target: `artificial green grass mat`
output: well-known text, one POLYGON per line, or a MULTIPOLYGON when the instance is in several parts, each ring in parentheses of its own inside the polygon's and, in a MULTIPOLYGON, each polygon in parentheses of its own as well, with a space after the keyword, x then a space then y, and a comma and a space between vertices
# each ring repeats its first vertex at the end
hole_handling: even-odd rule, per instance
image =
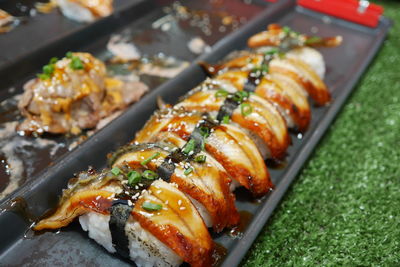
POLYGON ((259 236, 242 263, 247 266, 400 266, 400 1, 376 1, 385 7, 385 15, 393 20, 395 24, 377 56, 321 142, 259 236))

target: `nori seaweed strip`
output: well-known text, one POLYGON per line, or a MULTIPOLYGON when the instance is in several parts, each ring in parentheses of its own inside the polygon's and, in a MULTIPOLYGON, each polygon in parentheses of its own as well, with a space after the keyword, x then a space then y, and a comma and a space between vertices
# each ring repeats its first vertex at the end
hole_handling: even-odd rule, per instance
POLYGON ((243 89, 245 91, 250 92, 254 92, 256 90, 257 84, 258 83, 256 83, 259 78, 258 77, 254 77, 250 75, 251 72, 250 72, 245 83, 243 89))
POLYGON ((170 181, 170 177, 171 177, 175 170, 175 164, 180 162, 186 159, 186 157, 182 152, 180 149, 175 149, 167 156, 163 162, 157 169, 157 174, 164 180, 168 182, 170 181))
POLYGON ((227 97, 224 102, 222 106, 220 108, 217 117, 218 122, 221 123, 224 117, 227 116, 231 117, 234 111, 239 105, 241 103, 239 103, 231 98, 229 97, 227 97))
MULTIPOLYGON (((162 179, 169 182, 171 176, 175 170, 175 164, 176 164, 185 160, 193 160, 196 154, 202 151, 205 144, 205 137, 201 130, 203 128, 207 128, 209 132, 214 127, 218 124, 211 121, 211 120, 207 118, 202 120, 200 124, 196 126, 191 135, 188 141, 193 140, 195 141, 195 146, 193 152, 189 155, 184 154, 181 149, 176 149, 171 152, 165 159, 161 165, 157 168, 157 172, 162 179)), ((183 148, 187 145, 187 143, 183 148)))
POLYGON ((110 215, 109 228, 111 233, 112 241, 114 247, 119 255, 126 258, 129 258, 129 240, 125 232, 125 226, 133 208, 133 207, 129 206, 127 200, 118 199, 114 200, 110 209, 110 215))
MULTIPOLYGON (((209 132, 214 127, 218 125, 218 124, 205 117, 195 128, 192 133, 188 141, 194 140, 195 146, 192 152, 189 156, 182 152, 182 149, 177 148, 171 151, 167 157, 166 157, 161 165, 157 167, 156 172, 163 181, 169 182, 171 177, 175 170, 176 164, 181 162, 185 160, 193 160, 196 154, 197 154, 203 150, 205 143, 205 137, 203 132, 202 134, 201 128, 207 128, 209 132)), ((121 156, 126 153, 147 149, 154 148, 158 148, 164 150, 161 146, 157 144, 147 143, 141 144, 133 144, 127 145, 121 148, 115 152, 109 155, 109 159, 108 163, 111 167, 117 159, 121 156)), ((188 144, 186 144, 183 148, 188 144)))
MULTIPOLYGON (((265 75, 269 71, 263 72, 265 71, 260 71, 256 69, 249 72, 247 78, 246 82, 244 84, 243 90, 251 93, 255 92, 256 88, 258 85, 260 81, 265 75)), ((260 67, 265 66, 267 70, 270 63, 273 58, 273 54, 266 54, 264 56, 260 67)), ((279 50, 275 52, 271 52, 273 53, 278 53, 279 50)))

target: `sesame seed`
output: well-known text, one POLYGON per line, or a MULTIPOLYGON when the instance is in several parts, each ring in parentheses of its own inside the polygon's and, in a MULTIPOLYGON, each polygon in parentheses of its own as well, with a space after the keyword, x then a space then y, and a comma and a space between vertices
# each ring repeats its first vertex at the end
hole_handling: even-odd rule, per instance
POLYGON ((179 198, 178 203, 179 207, 182 203, 182 202, 179 198))
POLYGON ((183 207, 180 207, 180 210, 185 210, 187 208, 183 207))

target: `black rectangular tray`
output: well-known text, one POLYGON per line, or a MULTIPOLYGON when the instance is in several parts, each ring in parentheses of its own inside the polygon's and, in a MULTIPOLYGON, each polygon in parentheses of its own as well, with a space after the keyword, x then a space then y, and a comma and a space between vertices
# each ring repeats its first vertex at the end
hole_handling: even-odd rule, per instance
MULTIPOLYGON (((201 12, 207 14, 211 30, 208 35, 197 25, 190 25, 195 19, 179 20, 169 20, 170 29, 166 32, 152 25, 172 15, 164 10, 173 6, 176 11, 177 7, 175 0, 137 0, 121 5, 121 1, 115 1, 116 9, 112 16, 101 19, 90 24, 80 25, 69 25, 70 21, 57 12, 36 17, 5 35, 0 35, 0 56, 4 53, 12 55, 15 60, 10 64, 2 64, 0 59, 0 101, 6 100, 0 104, 0 128, 7 122, 18 120, 20 116, 14 100, 10 105, 10 99, 13 95, 22 93, 23 85, 41 71, 41 67, 53 56, 63 57, 67 51, 86 51, 105 61, 111 58, 111 54, 106 47, 111 37, 115 35, 124 36, 128 41, 132 41, 143 55, 149 57, 160 55, 171 56, 179 60, 191 62, 199 56, 190 51, 187 45, 188 41, 195 37, 201 37, 210 47, 234 30, 234 20, 240 26, 265 9, 269 5, 262 0, 255 0, 249 5, 242 0, 218 0, 219 6, 215 7, 215 0, 198 1, 194 0, 186 0, 181 3, 196 15, 201 12), (25 42, 26 38, 34 40, 43 33, 47 23, 53 24, 54 31, 48 32, 48 36, 35 42, 29 51, 30 42, 25 42), (235 18, 229 27, 225 26, 224 31, 219 30, 222 24, 222 17, 221 10, 235 18), (238 22, 239 17, 242 22, 238 22)), ((19 180, 19 185, 40 176, 40 172, 67 154, 69 149, 70 145, 82 140, 84 136, 76 137, 70 137, 51 135, 45 135, 43 141, 49 141, 60 145, 34 148, 27 146, 22 148, 18 147, 14 149, 20 160, 24 162, 25 172, 19 180)), ((167 78, 145 75, 140 75, 140 79, 152 90, 165 82, 167 78)), ((0 164, 0 193, 6 185, 9 179, 6 167, 2 160, 0 164)), ((20 140, 36 143, 35 138, 29 137, 23 138, 13 136, 7 139, 0 140, 1 144, 11 140, 15 144, 20 140)), ((37 1, 35 0, 2 0, 7 1, 37 1)))
MULTIPOLYGON (((205 75, 199 66, 192 64, 189 68, 175 78, 165 83, 147 95, 138 103, 130 108, 126 112, 43 173, 40 179, 29 182, 18 190, 0 205, 0 266, 20 266, 26 264, 33 266, 48 266, 52 265, 63 266, 79 265, 114 266, 129 266, 130 262, 109 254, 86 235, 76 222, 59 232, 48 232, 34 237, 28 230, 31 223, 25 215, 29 213, 37 217, 56 205, 60 193, 73 173, 87 169, 88 164, 98 168, 104 167, 107 153, 126 143, 133 138, 135 132, 140 129, 156 108, 156 98, 159 94, 165 101, 173 103, 182 95, 205 79, 205 75), (24 209, 22 199, 11 200, 19 195, 28 204, 28 209, 24 209)), ((312 109, 312 122, 308 131, 302 136, 292 135, 292 145, 288 151, 288 157, 284 168, 269 169, 276 189, 259 201, 254 201, 245 193, 241 191, 237 194, 237 206, 239 210, 249 212, 252 217, 245 227, 242 235, 234 238, 227 233, 213 235, 215 241, 227 249, 227 254, 221 266, 234 266, 238 265, 289 186, 325 132, 380 47, 391 25, 390 21, 385 18, 381 19, 378 28, 372 29, 341 20, 332 18, 297 7, 294 1, 287 0, 272 5, 242 28, 218 42, 213 48, 212 52, 199 58, 204 61, 213 62, 220 60, 231 51, 245 48, 247 38, 253 34, 264 29, 268 23, 275 22, 290 26, 297 31, 308 33, 315 32, 324 36, 342 34, 344 41, 341 47, 329 49, 321 49, 325 59, 327 68, 326 82, 332 92, 333 100, 330 106, 312 109)))

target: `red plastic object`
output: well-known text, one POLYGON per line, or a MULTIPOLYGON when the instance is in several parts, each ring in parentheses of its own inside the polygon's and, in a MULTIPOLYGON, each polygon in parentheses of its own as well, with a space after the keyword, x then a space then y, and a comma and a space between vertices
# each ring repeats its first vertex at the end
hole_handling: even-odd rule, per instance
POLYGON ((380 16, 381 16, 384 10, 381 6, 375 4, 369 3, 369 1, 361 0, 363 1, 349 0, 298 0, 297 2, 300 6, 340 18, 371 27, 375 27, 378 25, 380 16))

